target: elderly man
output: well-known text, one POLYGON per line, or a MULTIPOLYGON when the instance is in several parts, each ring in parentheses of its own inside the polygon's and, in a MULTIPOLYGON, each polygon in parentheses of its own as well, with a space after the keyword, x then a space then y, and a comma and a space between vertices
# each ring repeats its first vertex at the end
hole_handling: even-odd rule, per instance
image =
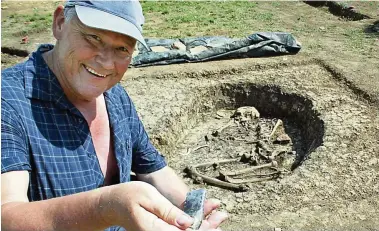
MULTIPOLYGON (((2 71, 2 108, 1 112, 2 130, 2 202, 2 230, 124 230, 139 230, 163 231, 186 230, 194 221, 181 210, 188 188, 176 174, 167 166, 163 157, 152 145, 131 101, 124 89, 118 84, 128 67, 137 40, 145 45, 141 33, 143 21, 142 9, 138 1, 68 1, 65 6, 58 6, 54 13, 53 34, 57 41, 55 46, 42 44, 27 61, 2 71), (138 180, 129 182, 131 170, 135 172, 138 180)), ((216 211, 218 204, 207 200, 204 212, 209 215, 202 225, 201 230, 216 230, 222 221, 226 219, 226 214, 216 211)))

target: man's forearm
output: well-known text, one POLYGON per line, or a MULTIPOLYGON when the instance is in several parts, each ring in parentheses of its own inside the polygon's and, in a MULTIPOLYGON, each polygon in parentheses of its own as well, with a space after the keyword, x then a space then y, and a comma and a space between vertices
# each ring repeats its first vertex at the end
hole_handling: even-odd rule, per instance
POLYGON ((2 223, 1 228, 6 231, 21 230, 29 230, 27 231, 42 230, 46 231, 53 230, 60 230, 64 231, 77 230, 102 230, 111 225, 105 223, 99 211, 99 201, 102 194, 108 189, 105 186, 104 188, 87 192, 80 193, 62 197, 46 200, 34 202, 10 202, 2 205, 1 211, 2 217, 1 219, 2 223))
POLYGON ((184 183, 182 179, 174 172, 174 170, 167 166, 162 169, 152 173, 146 174, 137 174, 138 179, 146 182, 151 184, 157 188, 159 192, 173 203, 173 204, 182 209, 183 207, 183 202, 185 201, 186 195, 189 190, 188 186, 184 183))

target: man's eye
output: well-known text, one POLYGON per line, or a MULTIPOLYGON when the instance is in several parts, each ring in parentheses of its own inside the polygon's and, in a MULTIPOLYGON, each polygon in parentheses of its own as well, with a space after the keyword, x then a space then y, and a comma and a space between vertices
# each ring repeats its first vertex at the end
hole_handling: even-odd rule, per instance
POLYGON ((130 53, 128 48, 124 47, 120 47, 116 49, 119 56, 123 58, 128 58, 128 59, 132 57, 131 53, 130 53))
POLYGON ((100 42, 101 41, 100 37, 99 37, 96 35, 87 35, 87 38, 92 41, 100 42))
POLYGON ((126 47, 120 47, 116 49, 118 50, 118 51, 124 55, 128 56, 131 55, 131 54, 128 48, 126 47))
POLYGON ((129 50, 125 47, 119 47, 118 50, 120 51, 129 53, 129 50))

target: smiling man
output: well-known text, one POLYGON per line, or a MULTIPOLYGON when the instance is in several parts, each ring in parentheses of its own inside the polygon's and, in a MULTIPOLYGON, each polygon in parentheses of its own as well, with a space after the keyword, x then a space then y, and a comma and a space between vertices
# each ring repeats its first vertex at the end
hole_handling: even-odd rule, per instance
MULTIPOLYGON (((1 106, 2 196, 2 230, 125 230, 142 230, 163 231, 186 230, 194 221, 182 211, 183 205, 188 188, 166 163, 163 157, 152 145, 131 100, 126 92, 118 83, 122 78, 128 67, 137 41, 145 45, 141 32, 144 19, 139 1, 67 1, 65 7, 59 5, 54 13, 53 33, 57 41, 55 45, 42 45, 31 56, 29 60, 2 71, 2 102, 1 106), (130 182, 130 171, 135 171, 138 181, 130 182)), ((218 230, 218 226, 227 218, 226 214, 216 211, 218 204, 207 200, 205 204, 205 213, 210 214, 201 226, 201 230, 218 230)))

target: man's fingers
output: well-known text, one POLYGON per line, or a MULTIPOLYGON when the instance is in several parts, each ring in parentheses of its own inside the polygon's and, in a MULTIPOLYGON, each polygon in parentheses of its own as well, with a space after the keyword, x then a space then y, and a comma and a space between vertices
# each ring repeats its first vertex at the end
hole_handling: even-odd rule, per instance
POLYGON ((228 214, 225 212, 218 211, 216 212, 215 212, 210 215, 209 216, 206 221, 209 223, 210 227, 210 228, 215 229, 219 227, 221 223, 227 219, 228 218, 228 214))
POLYGON ((215 210, 220 207, 220 200, 214 199, 208 199, 210 200, 206 200, 204 204, 204 215, 207 216, 213 212, 215 210))
POLYGON ((142 207, 162 220, 167 223, 177 227, 181 229, 186 229, 190 227, 194 221, 194 219, 175 206, 167 199, 157 191, 153 194, 154 198, 154 199, 150 201, 142 202, 141 205, 142 207))
POLYGON ((220 231, 222 230, 218 228, 214 228, 210 226, 212 225, 206 220, 204 220, 198 231, 220 231))
POLYGON ((179 228, 173 225, 169 224, 150 212, 145 210, 145 209, 140 207, 138 213, 137 217, 143 218, 138 220, 137 219, 138 226, 134 228, 136 229, 131 228, 131 230, 135 230, 158 231, 180 231, 184 230, 179 228))
POLYGON ((151 212, 161 219, 165 222, 169 224, 173 225, 182 229, 185 229, 191 226, 194 221, 194 219, 172 204, 167 200, 168 203, 159 203, 161 204, 156 203, 155 206, 151 212))

